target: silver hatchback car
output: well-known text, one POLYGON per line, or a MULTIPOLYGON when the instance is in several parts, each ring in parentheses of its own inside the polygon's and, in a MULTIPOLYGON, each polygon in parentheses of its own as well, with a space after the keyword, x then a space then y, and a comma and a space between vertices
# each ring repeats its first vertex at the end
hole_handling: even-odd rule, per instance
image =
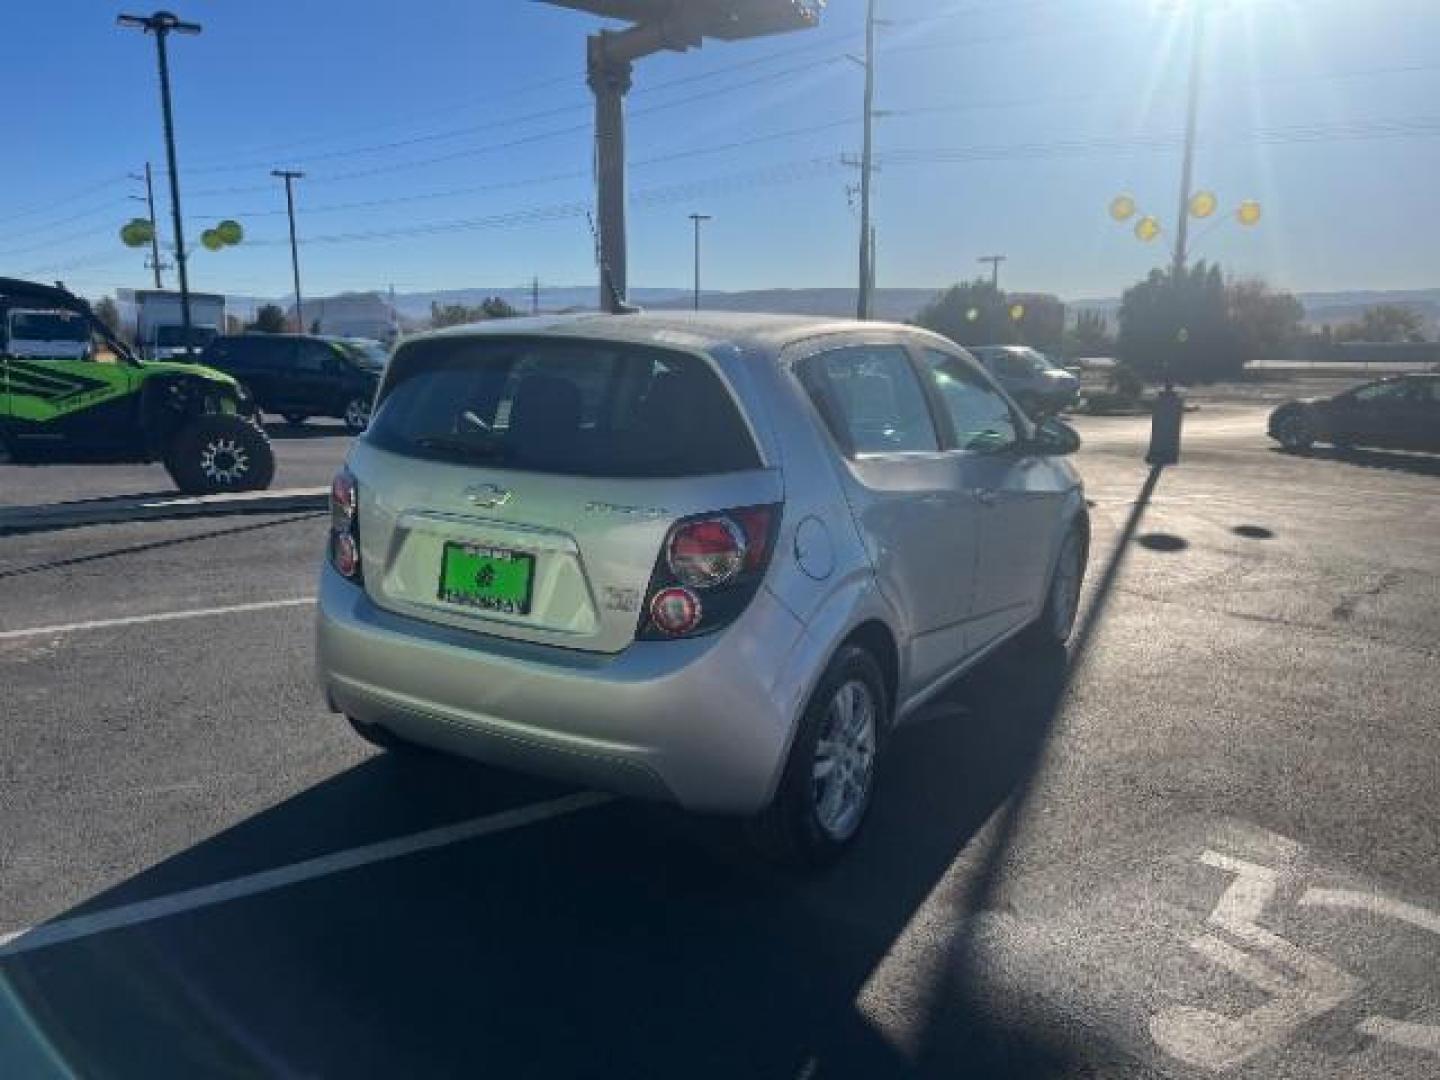
POLYGON ((1055 420, 1033 425, 964 349, 915 327, 770 316, 666 313, 497 321, 414 338, 398 348, 382 380, 372 422, 333 484, 331 538, 319 594, 318 669, 327 702, 369 740, 390 748, 416 744, 699 811, 746 816, 768 849, 811 865, 835 857, 856 835, 873 796, 877 762, 892 728, 998 645, 1023 631, 1052 646, 1066 641, 1075 619, 1090 535, 1081 482, 1064 456, 1079 447, 1078 435, 1055 420))

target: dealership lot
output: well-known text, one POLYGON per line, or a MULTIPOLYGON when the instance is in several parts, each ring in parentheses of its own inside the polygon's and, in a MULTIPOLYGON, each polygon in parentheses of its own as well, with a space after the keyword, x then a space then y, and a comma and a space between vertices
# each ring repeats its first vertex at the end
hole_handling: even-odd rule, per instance
MULTIPOLYGON (((1433 717, 1440 694, 1440 469, 1432 459, 1373 453, 1288 458, 1269 448, 1260 407, 1226 404, 1189 416, 1185 463, 1158 475, 1144 468, 1144 419, 1082 419, 1084 473, 1096 529, 1087 604, 1070 671, 1010 649, 965 680, 893 743, 876 815, 851 858, 824 877, 802 882, 753 864, 728 827, 442 759, 398 761, 371 752, 316 700, 309 601, 326 518, 308 512, 121 525, 0 537, 0 658, 7 753, 0 779, 0 1071, 7 1075, 168 1074, 780 1076, 1431 1076, 1440 1065, 1440 728, 1433 717)), ((303 438, 277 440, 281 486, 325 484, 346 443, 318 427, 303 438)), ((97 497, 79 470, 45 498, 97 497)))

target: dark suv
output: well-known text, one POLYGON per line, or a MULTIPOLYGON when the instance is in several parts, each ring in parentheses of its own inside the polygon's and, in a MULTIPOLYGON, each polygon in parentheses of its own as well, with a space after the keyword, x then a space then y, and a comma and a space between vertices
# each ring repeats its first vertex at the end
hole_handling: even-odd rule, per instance
POLYGON ((359 433, 368 425, 371 406, 385 360, 377 348, 347 339, 300 335, 244 334, 218 337, 207 346, 199 359, 202 364, 231 375, 249 391, 264 412, 282 414, 290 424, 300 424, 312 416, 340 417, 352 433, 359 433))

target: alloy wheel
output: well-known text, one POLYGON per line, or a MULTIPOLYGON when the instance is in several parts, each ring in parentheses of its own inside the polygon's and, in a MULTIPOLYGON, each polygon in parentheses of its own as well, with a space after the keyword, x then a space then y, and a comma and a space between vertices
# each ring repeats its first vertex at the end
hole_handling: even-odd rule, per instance
POLYGON ((243 480, 250 470, 249 458, 243 447, 234 439, 221 437, 208 441, 201 454, 200 468, 206 479, 217 485, 234 485, 243 480))
POLYGON ((870 687, 863 680, 851 679, 840 685, 831 698, 815 750, 812 769, 812 797, 817 820, 823 831, 833 840, 844 841, 856 832, 867 807, 873 785, 877 741, 875 701, 870 687))

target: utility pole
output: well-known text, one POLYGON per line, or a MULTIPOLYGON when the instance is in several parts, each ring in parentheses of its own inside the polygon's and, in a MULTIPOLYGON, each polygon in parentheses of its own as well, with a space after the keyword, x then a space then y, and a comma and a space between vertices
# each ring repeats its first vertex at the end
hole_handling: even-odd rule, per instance
POLYGON ((187 358, 193 357, 192 324, 186 255, 184 243, 179 174, 176 154, 166 38, 171 32, 197 36, 203 30, 199 24, 184 22, 170 12, 158 11, 149 16, 118 15, 117 25, 154 34, 156 41, 164 133, 171 192, 173 223, 175 235, 176 261, 180 287, 182 327, 187 358))
POLYGON ((689 215, 693 223, 694 229, 694 241, 693 245, 694 263, 694 273, 693 310, 699 311, 700 307, 701 285, 701 268, 700 249, 701 227, 702 223, 713 219, 712 215, 693 213, 689 215))
POLYGON ((1179 212, 1177 216, 1177 235, 1172 276, 1177 288, 1187 263, 1190 208, 1192 198, 1194 161, 1197 136, 1198 112, 1202 82, 1207 0, 1193 0, 1194 22, 1192 33, 1192 52, 1184 155, 1181 180, 1179 212))
POLYGON ((284 181, 286 193, 290 243, 292 258, 292 267, 297 319, 297 333, 305 333, 299 269, 293 193, 293 181, 305 177, 302 171, 277 169, 272 171, 271 175, 284 181))
POLYGON ((861 207, 859 269, 859 284, 857 304, 857 318, 863 320, 870 319, 873 282, 872 263, 871 187, 873 162, 874 79, 875 69, 875 0, 867 0, 863 136, 860 189, 861 207))
MULTIPOLYGON (((151 230, 151 256, 149 265, 153 270, 156 290, 163 289, 162 269, 164 265, 161 260, 155 213, 152 172, 151 165, 147 160, 143 176, 136 174, 129 174, 130 178, 145 181, 146 195, 142 201, 146 201, 148 218, 151 230)), ((141 198, 133 195, 129 197, 137 200, 141 198)))
POLYGON ((992 287, 998 291, 999 277, 999 268, 1001 263, 1008 261, 1008 257, 1004 255, 990 255, 981 257, 977 261, 983 264, 989 263, 992 268, 992 287))
POLYGON ((539 309, 540 282, 538 276, 533 276, 531 284, 531 315, 538 315, 539 309))

